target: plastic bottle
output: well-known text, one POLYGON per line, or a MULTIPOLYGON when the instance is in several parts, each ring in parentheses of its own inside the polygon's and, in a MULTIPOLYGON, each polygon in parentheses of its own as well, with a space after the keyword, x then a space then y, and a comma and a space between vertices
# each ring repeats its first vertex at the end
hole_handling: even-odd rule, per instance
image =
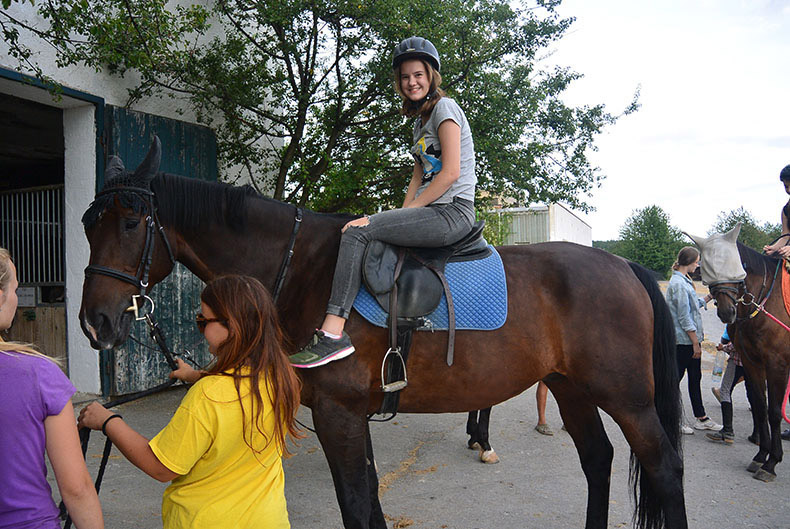
POLYGON ((712 371, 712 380, 713 384, 717 386, 721 384, 722 377, 725 363, 725 357, 726 355, 724 351, 718 349, 715 359, 712 371))

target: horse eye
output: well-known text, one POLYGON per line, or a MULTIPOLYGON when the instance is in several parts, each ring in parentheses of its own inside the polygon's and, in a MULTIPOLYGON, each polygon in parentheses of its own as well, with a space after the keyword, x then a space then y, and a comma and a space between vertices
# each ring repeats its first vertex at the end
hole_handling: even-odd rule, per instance
POLYGON ((135 229, 139 224, 140 220, 138 219, 126 219, 125 222, 124 226, 125 230, 129 231, 135 229))

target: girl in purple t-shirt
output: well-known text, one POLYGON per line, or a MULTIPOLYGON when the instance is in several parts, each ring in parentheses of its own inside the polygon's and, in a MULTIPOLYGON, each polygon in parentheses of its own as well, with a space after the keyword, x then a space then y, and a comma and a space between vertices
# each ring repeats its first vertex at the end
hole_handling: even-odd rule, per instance
MULTIPOLYGON (((44 455, 46 451, 55 474, 59 490, 69 512, 78 529, 104 528, 102 513, 96 492, 82 457, 71 398, 76 389, 53 361, 25 344, 4 341, 0 338, 0 459, 0 528, 31 529, 60 529, 59 512, 53 500, 46 477, 47 469, 44 455)), ((0 248, 0 332, 10 328, 17 306, 16 290, 18 285, 15 267, 7 250, 0 248)))

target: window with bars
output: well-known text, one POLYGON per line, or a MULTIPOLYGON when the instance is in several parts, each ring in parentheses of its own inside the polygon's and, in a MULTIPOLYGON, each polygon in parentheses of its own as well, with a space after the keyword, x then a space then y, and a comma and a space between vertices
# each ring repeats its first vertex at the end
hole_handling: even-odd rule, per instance
POLYGON ((63 286, 65 282, 63 217, 64 207, 64 185, 17 190, 0 193, 0 245, 10 251, 17 267, 18 280, 21 286, 63 286))

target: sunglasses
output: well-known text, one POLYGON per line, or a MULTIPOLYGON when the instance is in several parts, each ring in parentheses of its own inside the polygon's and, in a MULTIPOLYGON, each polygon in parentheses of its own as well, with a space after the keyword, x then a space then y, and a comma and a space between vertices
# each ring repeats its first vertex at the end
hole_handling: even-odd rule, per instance
POLYGON ((207 318, 201 313, 197 313, 195 319, 198 330, 202 333, 204 332, 208 324, 214 322, 225 324, 227 320, 216 318, 207 318))

